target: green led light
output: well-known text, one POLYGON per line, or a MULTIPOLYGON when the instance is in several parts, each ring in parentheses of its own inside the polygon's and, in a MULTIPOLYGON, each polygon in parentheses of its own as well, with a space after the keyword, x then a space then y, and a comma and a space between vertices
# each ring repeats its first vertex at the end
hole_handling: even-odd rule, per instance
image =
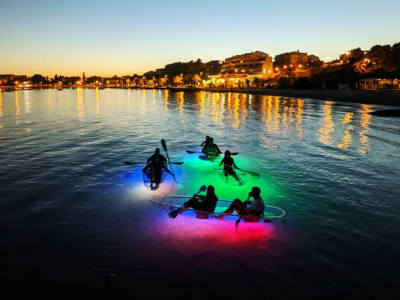
POLYGON ((185 163, 181 166, 182 170, 181 187, 175 192, 178 194, 192 194, 198 191, 200 185, 213 185, 217 195, 220 199, 232 200, 235 198, 242 200, 246 200, 249 192, 253 186, 259 186, 262 192, 261 196, 267 203, 269 197, 284 193, 279 186, 271 177, 257 169, 257 162, 250 158, 242 155, 234 157, 235 163, 241 169, 252 171, 259 172, 261 176, 255 176, 239 171, 236 172, 243 182, 243 185, 239 186, 235 179, 229 175, 228 184, 222 172, 215 169, 221 170, 222 166, 218 167, 219 162, 222 160, 222 156, 214 161, 210 161, 199 159, 197 154, 193 154, 184 156, 185 163))

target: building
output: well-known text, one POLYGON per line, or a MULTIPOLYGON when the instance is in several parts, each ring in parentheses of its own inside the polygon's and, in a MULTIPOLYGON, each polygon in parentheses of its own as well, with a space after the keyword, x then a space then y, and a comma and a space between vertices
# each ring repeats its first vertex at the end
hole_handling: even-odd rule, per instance
POLYGON ((314 55, 309 55, 306 53, 301 52, 297 50, 298 51, 284 53, 279 55, 275 56, 274 66, 274 70, 282 77, 294 77, 298 78, 303 77, 311 77, 311 66, 318 66, 322 64, 318 57, 314 55))
POLYGON ((272 58, 267 54, 263 52, 259 51, 247 53, 240 55, 236 55, 225 59, 222 64, 221 69, 221 77, 227 78, 244 79, 249 79, 249 80, 257 78, 267 79, 273 76, 273 67, 272 58))
POLYGON ((222 62, 218 60, 214 60, 206 63, 203 63, 203 68, 205 73, 209 75, 216 75, 220 73, 221 71, 222 62))
POLYGON ((359 80, 358 85, 358 89, 373 90, 392 89, 396 89, 396 90, 400 89, 400 79, 386 79, 370 78, 366 78, 368 79, 363 79, 359 80))
POLYGON ((299 52, 299 50, 297 50, 297 51, 285 53, 275 56, 275 61, 274 65, 277 67, 282 67, 286 65, 288 68, 291 64, 293 66, 297 66, 301 65, 304 66, 308 64, 309 62, 308 54, 306 53, 299 52))

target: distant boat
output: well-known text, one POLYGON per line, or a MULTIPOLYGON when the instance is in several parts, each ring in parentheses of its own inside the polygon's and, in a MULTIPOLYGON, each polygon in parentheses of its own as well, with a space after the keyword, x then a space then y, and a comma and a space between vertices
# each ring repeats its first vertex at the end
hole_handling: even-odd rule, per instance
POLYGON ((63 88, 61 87, 56 88, 59 90, 63 90, 63 88))

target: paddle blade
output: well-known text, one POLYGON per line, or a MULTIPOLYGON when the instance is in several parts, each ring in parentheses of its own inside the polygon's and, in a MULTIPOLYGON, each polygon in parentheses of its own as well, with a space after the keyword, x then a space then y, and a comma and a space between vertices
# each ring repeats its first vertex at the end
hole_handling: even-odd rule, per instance
POLYGON ((201 153, 200 151, 194 151, 186 150, 186 151, 188 154, 201 153))
POLYGON ((235 156, 239 154, 238 152, 233 152, 232 151, 231 156, 235 156))
POLYGON ((136 164, 134 162, 124 161, 124 164, 127 165, 131 165, 136 164))
POLYGON ((236 232, 238 230, 238 226, 241 220, 241 218, 240 218, 235 222, 235 226, 236 232))
POLYGON ((253 176, 260 177, 260 174, 256 172, 248 171, 249 174, 253 176))
POLYGON ((171 164, 180 165, 181 165, 185 162, 171 162, 171 164))
POLYGON ((161 139, 161 144, 164 150, 167 152, 167 147, 166 143, 164 139, 161 139))
POLYGON ((256 172, 245 170, 239 168, 239 170, 240 170, 249 174, 253 176, 260 177, 260 174, 256 172))
POLYGON ((199 191, 202 192, 206 191, 206 185, 203 185, 201 186, 199 191))
POLYGON ((173 219, 175 219, 179 213, 179 209, 175 209, 168 213, 168 216, 173 219))

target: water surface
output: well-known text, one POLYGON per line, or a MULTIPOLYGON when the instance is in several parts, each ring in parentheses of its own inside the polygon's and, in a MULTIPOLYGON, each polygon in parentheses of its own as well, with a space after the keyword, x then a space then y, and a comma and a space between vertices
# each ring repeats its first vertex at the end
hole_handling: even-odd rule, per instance
POLYGON ((1 277, 17 292, 20 286, 55 288, 84 287, 99 291, 128 291, 133 294, 145 291, 150 296, 173 290, 175 296, 191 297, 212 295, 229 296, 260 294, 281 296, 290 295, 380 295, 393 291, 398 283, 400 220, 399 186, 400 166, 400 119, 371 116, 369 112, 386 107, 373 105, 233 93, 175 92, 164 90, 65 89, 0 93, 0 228, 2 263, 1 277), (188 194, 196 192, 201 184, 213 184, 220 199, 245 198, 253 185, 260 186, 265 203, 282 207, 287 213, 285 220, 270 224, 241 224, 237 233, 232 222, 200 220, 181 216, 173 220, 167 217, 167 212, 150 200, 166 194, 188 194), (261 173, 261 178, 249 178, 243 186, 227 183, 215 170, 216 165, 199 160, 196 154, 187 154, 185 150, 196 150, 206 135, 213 136, 219 147, 240 153, 234 159, 241 168, 261 173), (160 138, 166 139, 171 160, 184 162, 183 166, 173 166, 179 184, 174 184, 170 177, 155 194, 144 189, 140 171, 146 158, 160 145, 160 138), (123 160, 138 162, 135 166, 124 166, 123 160))

